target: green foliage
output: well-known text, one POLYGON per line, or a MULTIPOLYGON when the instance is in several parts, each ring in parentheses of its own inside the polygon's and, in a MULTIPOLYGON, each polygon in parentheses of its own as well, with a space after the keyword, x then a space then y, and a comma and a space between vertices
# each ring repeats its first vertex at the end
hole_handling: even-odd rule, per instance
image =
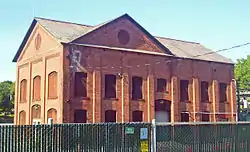
POLYGON ((9 114, 14 107, 14 99, 15 87, 15 83, 11 81, 2 81, 4 82, 0 82, 0 112, 9 112, 9 114))
POLYGON ((239 87, 242 90, 250 90, 250 56, 248 55, 246 59, 239 59, 237 60, 237 64, 235 66, 235 75, 237 81, 238 79, 239 87))

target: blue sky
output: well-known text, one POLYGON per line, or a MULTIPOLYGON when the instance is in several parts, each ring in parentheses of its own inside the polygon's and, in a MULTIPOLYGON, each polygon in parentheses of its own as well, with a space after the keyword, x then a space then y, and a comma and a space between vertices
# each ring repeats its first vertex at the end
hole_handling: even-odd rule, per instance
MULTIPOLYGON (((112 19, 125 13, 127 13, 131 16, 148 31, 153 35, 198 42, 213 50, 217 50, 245 43, 250 42, 250 1, 244 0, 239 1, 233 0, 209 0, 205 1, 195 0, 190 1, 186 0, 173 1, 167 0, 146 0, 142 1, 126 0, 113 1, 95 0, 88 1, 82 0, 72 0, 68 1, 56 0, 21 0, 0 0, 0 42, 2 55, 0 57, 0 81, 9 80, 15 80, 16 71, 15 64, 11 62, 34 16, 68 21, 86 24, 93 25, 112 19)), ((235 61, 239 58, 243 58, 250 54, 250 45, 240 48, 223 52, 221 54, 235 61)))

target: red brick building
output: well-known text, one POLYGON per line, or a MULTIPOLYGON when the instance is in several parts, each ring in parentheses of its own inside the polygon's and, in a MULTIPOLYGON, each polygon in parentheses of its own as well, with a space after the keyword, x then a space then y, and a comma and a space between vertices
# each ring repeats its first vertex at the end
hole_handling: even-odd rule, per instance
POLYGON ((223 120, 235 121, 236 104, 234 74, 234 65, 231 61, 197 43, 153 36, 129 16, 125 14, 113 20, 94 26, 85 25, 40 18, 35 18, 30 27, 13 60, 17 64, 16 73, 15 124, 31 124, 36 118, 42 123, 47 123, 48 118, 53 118, 55 123, 87 122, 91 123, 102 122, 118 122, 141 121, 150 122, 155 118, 159 121, 219 121, 223 120))

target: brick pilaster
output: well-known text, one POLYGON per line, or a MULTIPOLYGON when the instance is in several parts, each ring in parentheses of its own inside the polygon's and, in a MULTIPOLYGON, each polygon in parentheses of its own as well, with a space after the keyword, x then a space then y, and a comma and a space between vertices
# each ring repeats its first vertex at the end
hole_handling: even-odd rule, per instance
POLYGON ((145 118, 148 118, 144 120, 146 121, 151 122, 152 122, 152 119, 154 119, 154 99, 155 101, 154 90, 155 90, 154 87, 154 77, 153 75, 149 75, 147 79, 147 105, 146 103, 147 107, 147 113, 146 111, 145 115, 146 113, 145 118))
POLYGON ((15 91, 14 106, 15 107, 14 110, 15 108, 14 113, 15 113, 14 116, 14 123, 15 125, 19 124, 19 118, 18 120, 19 116, 19 112, 18 107, 19 102, 18 102, 20 90, 19 92, 19 68, 17 65, 16 70, 16 76, 15 91))
POLYGON ((210 120, 215 122, 216 121, 216 117, 215 112, 216 114, 219 110, 219 92, 218 94, 219 90, 218 82, 217 80, 213 80, 212 85, 212 96, 213 94, 212 99, 212 106, 213 104, 212 109, 212 111, 209 111, 213 113, 213 114, 210 118, 212 119, 210 120))
MULTIPOLYGON (((32 65, 30 61, 29 64, 29 75, 28 84, 27 91, 28 89, 27 98, 28 96, 27 103, 29 107, 28 110, 27 114, 28 112, 28 120, 29 124, 33 124, 31 117, 32 117, 31 111, 32 113, 31 108, 32 108, 31 89, 32 83, 31 85, 32 77, 32 65)), ((45 111, 43 110, 42 110, 44 107, 41 106, 41 110, 41 111, 45 111)), ((42 122, 40 123, 43 123, 42 118, 40 118, 42 122)), ((43 115, 41 114, 39 115, 43 117, 43 115)))
POLYGON ((99 70, 95 70, 93 73, 93 79, 92 77, 93 87, 93 113, 92 115, 93 119, 93 123, 96 123, 104 121, 103 119, 102 121, 102 115, 101 115, 102 113, 101 108, 102 106, 101 97, 102 99, 101 88, 102 90, 101 85, 101 71, 99 70))
POLYGON ((199 116, 198 118, 197 112, 201 111, 200 110, 200 94, 199 89, 200 91, 199 79, 197 78, 193 78, 193 113, 192 117, 194 118, 194 122, 200 121, 199 116))
POLYGON ((231 97, 229 100, 231 115, 231 121, 236 121, 235 113, 237 112, 236 96, 236 84, 235 80, 232 80, 230 84, 230 95, 231 93, 230 97, 231 97))
POLYGON ((129 82, 130 84, 129 78, 129 74, 127 73, 123 73, 122 84, 122 90, 123 94, 122 99, 123 97, 122 103, 123 101, 122 106, 122 110, 123 122, 129 122, 130 120, 130 91, 129 86, 130 88, 129 82))
POLYGON ((178 78, 176 76, 172 76, 171 81, 171 94, 172 98, 171 105, 171 122, 176 122, 180 121, 179 103, 179 87, 178 78))

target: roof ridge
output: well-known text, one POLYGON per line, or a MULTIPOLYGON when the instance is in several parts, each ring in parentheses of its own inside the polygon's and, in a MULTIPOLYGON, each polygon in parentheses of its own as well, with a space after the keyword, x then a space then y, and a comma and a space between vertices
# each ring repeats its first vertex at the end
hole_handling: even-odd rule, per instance
POLYGON ((173 40, 183 42, 195 44, 201 44, 199 42, 195 42, 183 40, 176 39, 164 37, 159 36, 155 36, 153 37, 159 38, 173 40))
POLYGON ((83 24, 71 22, 69 21, 65 21, 59 20, 51 19, 40 17, 36 17, 33 19, 39 19, 46 20, 50 21, 63 23, 72 24, 83 26, 92 27, 93 27, 95 26, 83 24))
POLYGON ((124 17, 129 16, 126 12, 125 14, 121 15, 120 16, 115 18, 115 19, 105 21, 105 22, 98 24, 92 27, 92 29, 91 29, 86 33, 82 35, 81 35, 73 40, 70 42, 72 42, 80 38, 81 37, 86 35, 104 26, 113 22, 114 21, 115 21, 120 18, 124 17))

